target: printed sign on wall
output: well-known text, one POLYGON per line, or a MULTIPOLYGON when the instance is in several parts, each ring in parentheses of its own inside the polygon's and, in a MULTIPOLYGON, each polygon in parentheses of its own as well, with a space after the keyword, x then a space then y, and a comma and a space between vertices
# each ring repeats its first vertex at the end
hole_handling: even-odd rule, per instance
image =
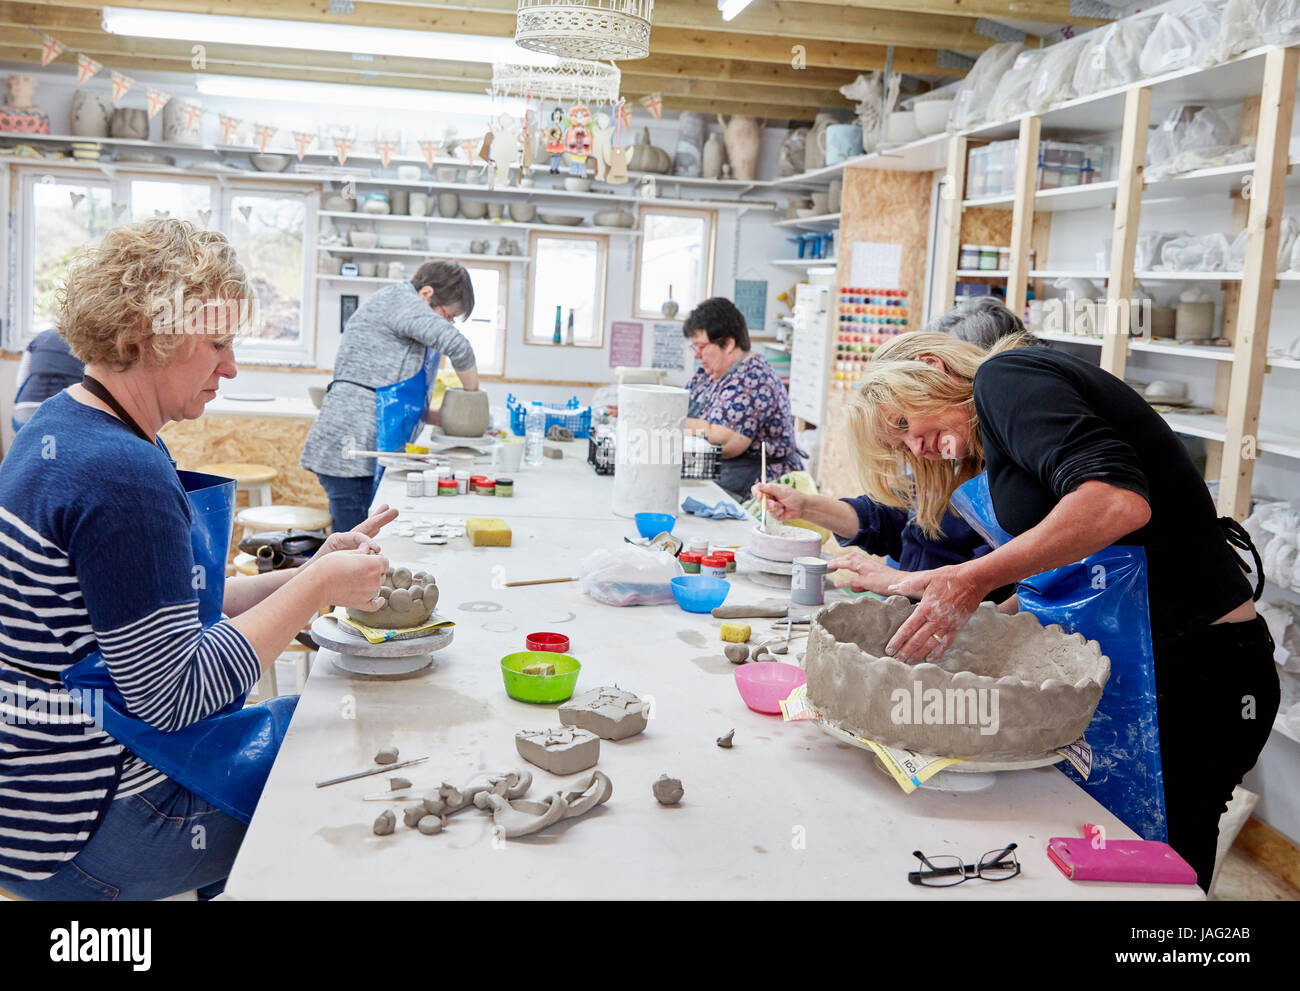
POLYGON ((636 322, 612 322, 611 327, 610 342, 610 367, 640 367, 642 359, 642 346, 643 324, 636 322))
POLYGON ((658 323, 653 325, 654 337, 652 367, 658 369, 664 369, 680 371, 685 369, 685 349, 686 341, 683 335, 680 323, 658 323))
POLYGON ((734 303, 744 317, 749 332, 764 331, 765 323, 766 301, 768 284, 766 280, 738 280, 735 283, 734 303))

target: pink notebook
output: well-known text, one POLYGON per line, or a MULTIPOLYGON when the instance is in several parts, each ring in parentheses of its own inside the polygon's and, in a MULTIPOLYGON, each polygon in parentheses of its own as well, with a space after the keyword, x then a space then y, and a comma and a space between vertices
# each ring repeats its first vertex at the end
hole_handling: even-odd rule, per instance
POLYGON ((1194 869, 1166 843, 1146 840, 1110 840, 1101 848, 1094 848, 1090 839, 1079 837, 1054 837, 1047 844, 1047 855, 1068 879, 1075 880, 1148 883, 1196 884, 1196 877, 1194 869))

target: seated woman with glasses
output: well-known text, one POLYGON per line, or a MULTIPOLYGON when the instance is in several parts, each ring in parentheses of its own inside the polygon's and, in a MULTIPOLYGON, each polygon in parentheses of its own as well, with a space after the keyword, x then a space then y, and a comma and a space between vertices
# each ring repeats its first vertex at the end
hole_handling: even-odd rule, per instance
POLYGON ((750 339, 743 315, 730 300, 716 296, 697 305, 684 320, 683 332, 701 366, 687 386, 690 394, 687 430, 703 433, 710 443, 722 446, 721 486, 739 500, 748 498, 752 485, 804 468, 796 443, 787 390, 765 359, 750 350, 750 339), (760 478, 763 443, 766 447, 767 478, 760 478))

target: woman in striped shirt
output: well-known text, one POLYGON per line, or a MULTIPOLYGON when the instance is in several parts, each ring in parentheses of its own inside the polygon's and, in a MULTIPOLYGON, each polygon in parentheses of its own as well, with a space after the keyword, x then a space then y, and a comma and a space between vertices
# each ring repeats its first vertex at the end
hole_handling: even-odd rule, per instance
POLYGON ((198 418, 222 379, 236 375, 231 343, 252 293, 234 251, 222 235, 177 220, 157 219, 115 229, 73 261, 66 282, 58 327, 86 367, 87 380, 45 401, 19 435, 0 468, 0 889, 24 898, 157 898, 191 889, 219 886, 227 875, 246 828, 129 752, 101 728, 92 704, 74 704, 60 684, 61 672, 98 650, 133 716, 164 732, 179 730, 216 712, 248 690, 323 602, 373 609, 386 563, 369 537, 397 514, 386 511, 351 533, 334 534, 307 568, 226 581, 222 621, 205 629, 199 621, 197 590, 208 578, 193 561, 190 505, 165 447, 155 434, 167 421, 198 418))

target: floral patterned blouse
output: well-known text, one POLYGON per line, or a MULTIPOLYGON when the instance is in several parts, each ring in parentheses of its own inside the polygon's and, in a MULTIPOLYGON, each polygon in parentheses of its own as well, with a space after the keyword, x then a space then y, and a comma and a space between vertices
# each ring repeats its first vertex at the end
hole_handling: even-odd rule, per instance
POLYGON ((712 380, 701 366, 689 382, 689 416, 722 425, 752 440, 746 454, 758 459, 762 442, 766 441, 768 480, 774 480, 788 472, 802 469, 804 465, 797 449, 788 393, 768 362, 760 354, 753 353, 733 364, 716 382, 712 380))

